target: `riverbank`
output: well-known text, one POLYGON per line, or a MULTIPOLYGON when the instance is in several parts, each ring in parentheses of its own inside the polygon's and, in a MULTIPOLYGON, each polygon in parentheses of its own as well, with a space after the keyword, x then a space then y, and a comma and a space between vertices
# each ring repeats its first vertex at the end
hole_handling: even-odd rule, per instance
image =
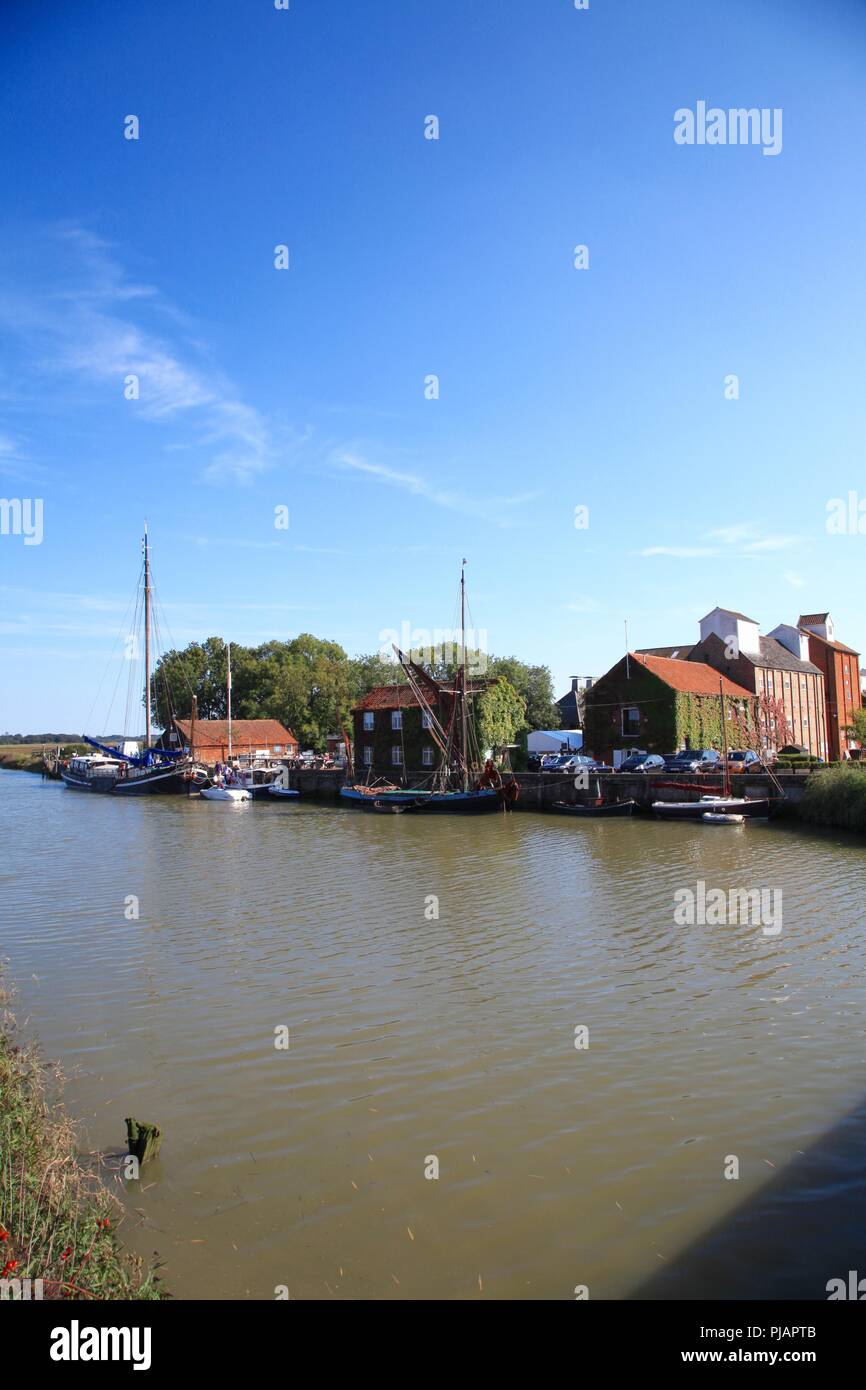
POLYGON ((806 822, 866 833, 866 766, 858 765, 836 765, 812 774, 807 781, 799 810, 800 818, 806 822))
POLYGON ((97 1157, 80 1153, 75 1126, 59 1102, 49 1103, 46 1096, 58 1089, 58 1081, 32 1045, 20 1046, 14 1041, 14 1022, 3 1008, 7 998, 0 985, 0 1270, 5 1281, 31 1281, 31 1297, 37 1297, 35 1281, 41 1280, 44 1299, 124 1300, 154 1300, 166 1297, 155 1270, 125 1250, 116 1232, 124 1208, 105 1186, 97 1169, 97 1157))
POLYGON ((31 745, 18 744, 20 745, 0 745, 0 768, 10 770, 41 772, 43 768, 42 748, 31 745))

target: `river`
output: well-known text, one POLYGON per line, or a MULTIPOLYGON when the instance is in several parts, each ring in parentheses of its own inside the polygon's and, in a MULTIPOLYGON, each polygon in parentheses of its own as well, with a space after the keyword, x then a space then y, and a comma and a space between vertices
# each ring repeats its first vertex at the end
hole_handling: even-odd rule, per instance
POLYGON ((553 1298, 638 1296, 670 1268, 718 1298, 735 1297, 758 1277, 761 1293, 819 1297, 856 1235, 838 1230, 820 1255, 802 1239, 795 1212, 858 1181, 863 1163, 837 1146, 799 1192, 783 1188, 787 1213, 770 1250, 762 1223, 741 1218, 776 1192, 821 1137, 843 1131, 862 1100, 866 1057, 866 848, 852 837, 771 823, 733 829, 639 819, 582 822, 529 812, 473 819, 370 815, 323 803, 234 805, 168 797, 126 801, 74 792, 24 773, 0 773, 2 949, 19 1019, 70 1076, 65 1099, 94 1147, 123 1152, 126 1114, 161 1125, 163 1153, 125 1193, 127 1243, 147 1256, 158 1251, 167 1287, 177 1298, 271 1298, 284 1285, 293 1299, 553 1298), (675 893, 698 886, 777 890, 784 923, 776 934, 752 922, 687 926, 675 920, 675 893), (708 1261, 700 1246, 711 1231, 724 1258, 708 1261))

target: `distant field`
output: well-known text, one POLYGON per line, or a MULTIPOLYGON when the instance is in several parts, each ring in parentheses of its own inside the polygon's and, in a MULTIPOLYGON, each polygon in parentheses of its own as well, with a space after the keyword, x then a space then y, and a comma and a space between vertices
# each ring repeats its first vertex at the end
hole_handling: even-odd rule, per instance
MULTIPOLYGON (((42 745, 28 744, 0 744, 0 766, 8 769, 31 770, 40 770, 42 766, 42 745)), ((66 754, 84 748, 84 745, 65 744, 61 746, 66 754)))

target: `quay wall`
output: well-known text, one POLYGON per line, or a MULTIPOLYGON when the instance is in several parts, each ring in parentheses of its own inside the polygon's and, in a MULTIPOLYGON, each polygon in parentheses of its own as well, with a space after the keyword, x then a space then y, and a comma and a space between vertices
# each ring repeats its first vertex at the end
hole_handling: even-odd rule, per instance
MULTIPOLYGON (((573 777, 561 778, 554 774, 524 773, 515 775, 521 790, 516 806, 517 810, 547 810, 556 801, 572 804, 595 799, 599 791, 604 800, 634 800, 639 807, 648 810, 654 800, 676 800, 691 799, 686 786, 692 787, 695 795, 723 793, 723 779, 720 775, 698 774, 677 774, 675 778, 653 775, 611 773, 590 776, 590 791, 577 790, 573 777), (680 788, 658 787, 657 782, 676 781, 680 788)), ((754 774, 741 774, 731 778, 731 794, 778 798, 778 787, 771 777, 754 774)), ((793 812, 802 797, 807 779, 806 773, 784 773, 775 778, 785 793, 786 803, 778 809, 793 812)))

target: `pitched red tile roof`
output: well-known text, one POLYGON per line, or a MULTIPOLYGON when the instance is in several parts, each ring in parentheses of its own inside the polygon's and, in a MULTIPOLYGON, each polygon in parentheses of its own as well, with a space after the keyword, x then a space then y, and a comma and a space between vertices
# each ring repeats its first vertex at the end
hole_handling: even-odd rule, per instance
MULTIPOLYGON (((391 684, 375 687, 365 694, 352 708, 352 713, 370 710, 418 707, 420 703, 410 687, 404 684, 398 685, 391 684)), ((497 683, 497 676, 491 679, 467 680, 467 691, 470 695, 482 692, 490 685, 497 683)), ((454 695, 453 685, 442 684, 441 688, 443 695, 454 695)))
MULTIPOLYGON (((706 663, 659 657, 637 652, 630 654, 631 658, 639 663, 673 689, 685 693, 719 695, 720 673, 706 663)), ((737 698, 754 698, 754 693, 735 683, 725 676, 721 676, 722 687, 726 695, 737 698)))
POLYGON ((843 643, 825 638, 821 634, 817 633, 806 627, 801 623, 801 628, 808 637, 823 643, 832 649, 848 654, 854 655, 859 657, 860 653, 843 643))
POLYGON ((389 685, 375 687, 365 694, 353 707, 353 712, 380 709, 395 709, 409 707, 418 707, 420 703, 408 685, 389 685))
MULTIPOLYGON (((300 747, 297 738, 277 720, 267 719, 238 720, 232 719, 232 741, 234 746, 240 748, 248 744, 255 748, 294 745, 300 747)), ((196 743, 202 746, 228 744, 228 722, 221 720, 200 720, 196 720, 195 731, 196 743)), ((188 741, 191 731, 191 720, 177 720, 173 723, 188 741)))

